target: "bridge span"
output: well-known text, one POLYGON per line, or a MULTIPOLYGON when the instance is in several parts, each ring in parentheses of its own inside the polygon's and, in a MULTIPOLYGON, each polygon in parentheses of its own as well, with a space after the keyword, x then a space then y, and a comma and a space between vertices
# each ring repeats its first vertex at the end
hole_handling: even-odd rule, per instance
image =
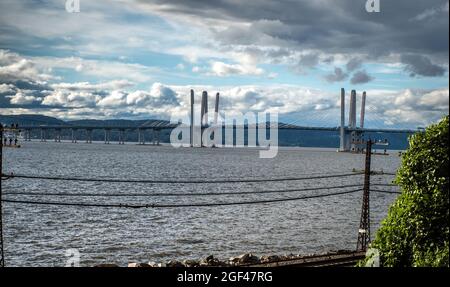
MULTIPOLYGON (((160 132, 163 130, 171 130, 179 126, 179 123, 173 123, 163 120, 154 120, 139 126, 118 126, 96 125, 51 125, 21 126, 20 130, 25 141, 32 141, 32 131, 40 133, 39 141, 47 142, 51 131, 55 142, 61 142, 63 131, 68 132, 72 143, 76 143, 79 139, 79 131, 83 131, 84 135, 84 139, 86 143, 92 143, 92 133, 95 129, 103 131, 105 144, 109 144, 111 140, 111 131, 119 132, 118 143, 123 145, 126 140, 126 132, 137 132, 138 138, 137 140, 138 144, 145 144, 145 138, 147 133, 151 132, 151 143, 155 145, 160 145, 160 132)), ((363 142, 364 133, 401 133, 412 134, 422 130, 418 129, 408 129, 368 128, 364 127, 366 92, 363 92, 361 96, 361 109, 359 123, 358 127, 356 123, 356 90, 351 90, 350 98, 348 120, 348 126, 345 122, 345 91, 342 87, 341 92, 340 104, 341 111, 340 126, 330 127, 301 126, 287 123, 266 123, 266 129, 293 130, 316 131, 332 131, 339 132, 340 142, 339 150, 343 152, 360 152, 362 148, 359 143, 363 142)), ((202 94, 202 99, 201 116, 207 116, 207 101, 208 95, 205 90, 202 94)), ((191 122, 194 122, 194 94, 191 90, 191 122)), ((215 109, 216 115, 219 111, 219 93, 216 93, 215 109)), ((201 130, 209 126, 209 122, 207 118, 201 122, 201 130)), ((237 129, 248 128, 248 125, 239 125, 233 127, 237 129)), ((191 124, 190 128, 191 138, 194 128, 191 124)), ((213 123, 217 123, 216 116, 213 123)))

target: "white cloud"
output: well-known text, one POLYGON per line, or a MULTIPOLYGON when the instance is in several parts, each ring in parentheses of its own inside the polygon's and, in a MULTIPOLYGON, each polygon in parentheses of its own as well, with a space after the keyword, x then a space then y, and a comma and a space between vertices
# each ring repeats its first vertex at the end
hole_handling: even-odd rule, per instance
POLYGON ((22 92, 17 92, 14 96, 10 96, 10 102, 11 104, 22 105, 26 105, 31 104, 37 101, 41 101, 42 99, 35 97, 36 96, 27 95, 22 92))
POLYGON ((101 107, 118 107, 122 106, 126 104, 126 95, 124 92, 120 91, 113 91, 112 93, 103 98, 97 102, 97 105, 101 107))
POLYGON ((15 92, 15 86, 11 84, 0 84, 0 94, 9 94, 15 92))
POLYGON ((255 66, 251 65, 229 64, 223 62, 217 61, 211 63, 211 74, 223 77, 223 76, 238 75, 260 75, 264 73, 264 70, 255 66))
POLYGON ((179 105, 176 93, 170 88, 160 83, 154 83, 151 88, 150 92, 144 91, 136 91, 131 93, 127 95, 127 99, 126 101, 128 105, 134 105, 139 107, 148 106, 152 108, 159 108, 163 106, 170 106, 174 107, 179 105))
MULTIPOLYGON (((440 15, 438 14, 448 14, 449 10, 449 4, 448 0, 445 4, 427 9, 413 18, 412 20, 421 21, 438 16, 440 15)), ((444 15, 447 16, 449 15, 444 15)))
POLYGON ((422 96, 418 102, 418 105, 421 105, 429 108, 430 109, 434 109, 444 111, 444 112, 449 110, 449 90, 447 89, 442 89, 438 90, 435 90, 428 93, 426 93, 422 96))
POLYGON ((112 80, 114 81, 105 82, 94 84, 87 82, 65 83, 60 83, 49 85, 56 90, 83 90, 88 91, 109 90, 113 90, 122 89, 130 87, 134 85, 133 83, 127 80, 112 80))
POLYGON ((118 62, 119 61, 89 60, 77 57, 68 57, 64 58, 52 57, 32 57, 33 61, 42 68, 50 68, 54 69, 56 68, 71 69, 84 75, 93 76, 103 79, 112 79, 110 80, 121 79, 133 82, 147 82, 151 80, 153 74, 161 72, 159 68, 147 66, 139 64, 118 62))
POLYGON ((38 82, 42 81, 46 81, 53 78, 52 76, 41 72, 36 66, 35 62, 31 61, 20 56, 19 54, 11 52, 7 50, 0 49, 0 81, 5 82, 26 81, 34 81, 38 82))
POLYGON ((79 91, 73 91, 55 90, 50 94, 44 97, 42 104, 50 106, 73 107, 94 107, 101 98, 100 96, 92 94, 91 92, 79 91))

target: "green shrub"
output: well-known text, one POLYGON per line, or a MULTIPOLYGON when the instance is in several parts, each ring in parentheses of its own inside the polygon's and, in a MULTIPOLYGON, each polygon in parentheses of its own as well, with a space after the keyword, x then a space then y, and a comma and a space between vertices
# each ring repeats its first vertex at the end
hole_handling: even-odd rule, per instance
POLYGON ((449 156, 448 151, 449 129, 449 117, 445 116, 438 124, 432 125, 423 132, 417 133, 410 137, 410 145, 407 151, 402 155, 402 163, 397 173, 395 181, 401 188, 402 192, 390 208, 387 216, 383 221, 370 247, 380 250, 380 266, 449 266, 449 156))

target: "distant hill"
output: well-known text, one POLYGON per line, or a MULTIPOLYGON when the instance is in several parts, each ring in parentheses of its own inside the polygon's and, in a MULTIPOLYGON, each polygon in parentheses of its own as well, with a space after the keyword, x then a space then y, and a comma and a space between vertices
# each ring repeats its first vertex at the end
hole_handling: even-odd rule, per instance
POLYGON ((66 122, 53 117, 46 116, 40 115, 29 114, 25 114, 23 115, 0 115, 0 123, 5 124, 3 125, 19 124, 19 126, 32 125, 32 126, 47 125, 64 125, 68 124, 66 122))
MULTIPOLYGON (((28 125, 36 126, 43 125, 62 125, 85 126, 91 126, 89 125, 120 127, 120 126, 137 127, 150 124, 155 120, 126 120, 122 119, 102 120, 89 119, 65 121, 51 117, 39 115, 0 115, 0 123, 8 125, 17 123, 21 126, 28 125)), ((279 136, 278 140, 280 146, 320 147, 329 148, 339 148, 339 135, 338 131, 318 131, 314 130, 310 131, 296 130, 279 130, 279 136)), ((408 147, 408 134, 378 133, 366 133, 365 137, 375 139, 387 139, 391 145, 387 149, 403 150, 408 147)), ((136 131, 129 131, 126 135, 126 141, 137 141, 138 136, 136 131)), ((100 141, 104 139, 104 133, 100 130, 95 130, 92 135, 94 140, 100 141)), ((161 133, 161 142, 169 142, 170 130, 163 130, 161 133)), ((78 129, 77 133, 77 137, 81 142, 86 136, 84 131, 78 129)), ((118 141, 118 133, 111 133, 111 141, 118 141)), ((70 139, 71 134, 67 130, 63 135, 63 139, 70 139)), ((151 140, 151 132, 148 132, 145 136, 147 143, 151 140)), ((40 134, 36 131, 31 138, 39 138, 40 134)), ((47 137, 52 138, 52 130, 47 137)))
POLYGON ((28 126, 53 125, 86 126, 110 126, 114 127, 127 126, 136 127, 152 123, 157 120, 129 120, 121 119, 99 120, 93 119, 75 120, 71 120, 65 121, 52 117, 40 115, 29 115, 25 114, 23 115, 0 115, 0 122, 4 125, 19 124, 19 126, 28 126))

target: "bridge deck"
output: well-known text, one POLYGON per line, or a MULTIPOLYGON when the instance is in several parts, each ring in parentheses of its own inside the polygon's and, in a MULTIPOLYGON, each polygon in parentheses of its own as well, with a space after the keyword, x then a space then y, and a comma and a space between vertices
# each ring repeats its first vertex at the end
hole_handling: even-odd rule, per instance
MULTIPOLYGON (((154 125, 142 126, 21 126, 20 129, 27 130, 38 130, 42 129, 49 130, 75 129, 76 130, 80 129, 91 130, 97 129, 116 130, 134 130, 167 129, 171 129, 176 128, 179 124, 163 124, 159 123, 154 125)), ((270 128, 277 128, 280 130, 305 130, 318 131, 339 131, 341 127, 324 127, 302 126, 296 126, 280 123, 277 125, 271 125, 270 128)), ((390 133, 410 133, 412 134, 421 131, 420 129, 394 129, 358 128, 350 128, 346 127, 345 130, 348 131, 371 132, 390 133)), ((246 128, 241 126, 237 126, 234 128, 246 128)))

